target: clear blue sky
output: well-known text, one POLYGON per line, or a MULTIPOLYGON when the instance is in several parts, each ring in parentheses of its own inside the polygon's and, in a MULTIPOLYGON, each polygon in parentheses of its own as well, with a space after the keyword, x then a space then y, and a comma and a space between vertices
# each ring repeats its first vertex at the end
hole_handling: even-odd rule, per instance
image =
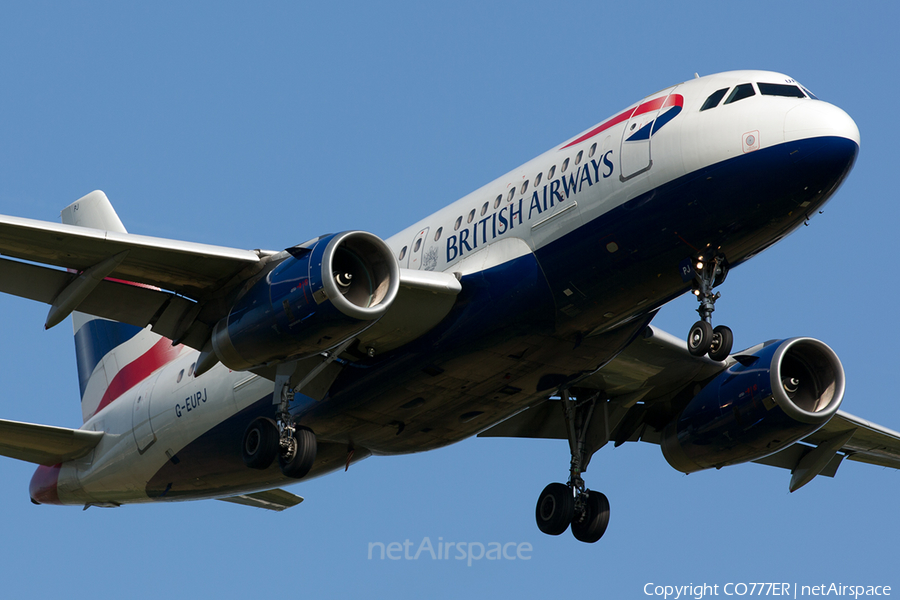
MULTIPOLYGON (((283 248, 322 233, 359 228, 386 237, 646 95, 694 76, 745 67, 784 71, 855 118, 862 135, 861 157, 845 185, 812 224, 730 274, 715 319, 734 328, 737 348, 774 338, 809 334, 830 344, 842 359, 849 380, 843 409, 900 430, 900 400, 897 393, 898 201, 898 5, 894 3, 754 2, 741 9, 721 2, 545 3, 489 5, 482 2, 406 3, 80 3, 34 2, 0 7, 0 213, 56 221, 61 208, 94 188, 106 191, 130 232, 244 248, 283 248)), ((656 445, 630 444, 595 454, 585 480, 611 498, 613 520, 603 541, 591 546, 538 533, 533 516, 537 493, 550 481, 566 480, 568 455, 565 442, 472 439, 440 451, 403 457, 369 459, 344 472, 290 487, 307 501, 280 515, 213 501, 88 510, 30 505, 26 490, 33 466, 0 458, 0 577, 4 597, 185 597, 495 597, 560 595, 565 589, 592 597, 642 598, 644 583, 671 584, 767 581, 891 585, 900 593, 896 564, 900 473, 846 461, 834 480, 821 478, 789 495, 788 472, 752 464, 685 476, 668 467, 656 445), (368 561, 368 542, 420 542, 426 535, 434 541, 529 542, 533 548, 530 561, 368 561)), ((0 299, 0 417, 65 426, 81 425, 70 324, 43 332, 46 306, 3 295, 0 299)), ((654 323, 681 337, 696 318, 694 301, 683 298, 666 307, 654 323)))

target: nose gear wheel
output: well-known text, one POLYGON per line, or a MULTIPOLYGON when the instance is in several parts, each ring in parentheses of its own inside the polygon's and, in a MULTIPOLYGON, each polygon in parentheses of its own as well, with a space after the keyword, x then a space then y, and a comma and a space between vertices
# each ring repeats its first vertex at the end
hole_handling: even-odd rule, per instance
POLYGON ((701 255, 695 258, 692 266, 694 274, 694 285, 693 292, 700 304, 697 310, 701 319, 693 324, 687 337, 687 349, 694 356, 708 355, 712 360, 721 361, 729 355, 733 346, 733 333, 730 328, 723 326, 712 327, 712 314, 715 309, 715 303, 721 296, 719 292, 713 293, 712 289, 724 282, 728 272, 728 264, 724 256, 718 255, 711 258, 701 255))

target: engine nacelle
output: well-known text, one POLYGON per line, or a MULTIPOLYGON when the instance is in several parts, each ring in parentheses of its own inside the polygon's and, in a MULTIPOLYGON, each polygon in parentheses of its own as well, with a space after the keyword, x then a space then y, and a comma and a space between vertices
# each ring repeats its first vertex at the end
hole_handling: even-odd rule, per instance
POLYGON ((227 316, 217 323, 212 334, 213 349, 221 362, 233 370, 244 370, 275 361, 298 358, 331 349, 365 329, 384 314, 398 294, 400 276, 398 263, 388 245, 375 235, 358 230, 322 237, 311 246, 291 248, 287 251, 290 255, 240 296, 227 316))
POLYGON ((843 368, 836 354, 825 343, 809 338, 792 338, 771 343, 750 355, 740 356, 738 361, 706 385, 689 403, 677 418, 664 428, 661 444, 663 455, 672 467, 686 473, 750 461, 768 456, 811 434, 823 426, 837 411, 843 398, 845 381, 843 368))

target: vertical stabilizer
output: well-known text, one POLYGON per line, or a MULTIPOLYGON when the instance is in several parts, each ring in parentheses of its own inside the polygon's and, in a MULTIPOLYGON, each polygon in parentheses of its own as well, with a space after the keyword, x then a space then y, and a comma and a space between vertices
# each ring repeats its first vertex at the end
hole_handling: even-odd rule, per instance
MULTIPOLYGON (((85 421, 145 378, 151 372, 175 356, 182 347, 173 348, 170 342, 146 329, 77 312, 72 312, 77 364, 83 417, 85 421)), ((107 197, 102 191, 94 191, 71 204, 62 211, 61 218, 64 224, 116 232, 128 233, 107 197)))

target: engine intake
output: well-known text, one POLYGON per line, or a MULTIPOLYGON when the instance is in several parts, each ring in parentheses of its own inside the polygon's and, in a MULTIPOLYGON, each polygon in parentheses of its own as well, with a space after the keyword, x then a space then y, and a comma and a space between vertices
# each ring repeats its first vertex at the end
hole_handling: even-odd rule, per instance
POLYGON ((823 342, 810 338, 793 338, 770 343, 753 354, 738 356, 738 361, 707 384, 663 431, 661 446, 664 457, 674 469, 687 473, 755 460, 773 454, 816 431, 831 419, 838 409, 843 398, 845 381, 843 368, 836 354, 823 342))
POLYGON ((212 346, 219 360, 231 369, 243 370, 269 363, 311 355, 333 348, 361 332, 384 314, 396 297, 399 287, 399 265, 388 245, 374 234, 358 231, 351 231, 322 237, 308 247, 300 246, 288 249, 289 255, 265 276, 254 283, 236 300, 228 316, 217 323, 212 332, 212 346))

